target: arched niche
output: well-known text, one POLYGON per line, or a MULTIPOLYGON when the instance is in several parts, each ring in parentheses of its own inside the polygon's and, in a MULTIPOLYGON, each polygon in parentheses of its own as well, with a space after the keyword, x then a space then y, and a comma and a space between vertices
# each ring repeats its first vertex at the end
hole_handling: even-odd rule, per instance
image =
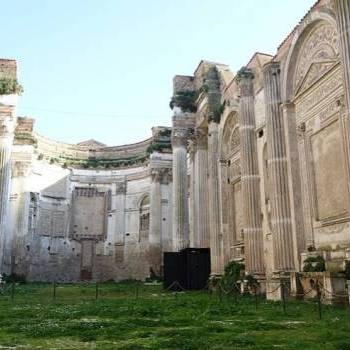
POLYGON ((147 194, 142 196, 139 202, 139 223, 140 239, 144 239, 147 238, 149 230, 150 218, 150 196, 147 194))
POLYGON ((221 189, 222 211, 222 222, 226 252, 226 261, 243 257, 243 239, 242 234, 243 222, 243 210, 241 194, 241 185, 240 176, 241 172, 240 165, 240 139, 239 120, 237 111, 233 111, 225 117, 223 122, 220 153, 221 161, 221 189))
POLYGON ((238 116, 236 112, 231 112, 226 118, 222 132, 221 145, 221 158, 227 160, 231 159, 235 153, 239 152, 240 146, 240 137, 238 120, 238 116))
POLYGON ((338 58, 336 58, 339 53, 337 40, 336 21, 332 14, 325 12, 319 12, 315 13, 311 13, 309 20, 298 28, 292 40, 284 68, 282 87, 282 99, 285 101, 293 101, 296 95, 301 89, 306 88, 311 84, 317 80, 317 75, 322 76, 338 58))

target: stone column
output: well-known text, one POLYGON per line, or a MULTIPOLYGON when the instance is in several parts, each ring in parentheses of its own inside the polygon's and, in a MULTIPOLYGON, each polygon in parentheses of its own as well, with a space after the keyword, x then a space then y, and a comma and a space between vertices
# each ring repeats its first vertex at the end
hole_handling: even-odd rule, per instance
POLYGON ((195 171, 196 177, 194 186, 194 198, 196 210, 195 225, 196 229, 194 238, 195 246, 201 248, 210 248, 209 227, 208 196, 208 154, 207 147, 208 139, 207 133, 201 130, 196 130, 196 141, 195 164, 195 171))
POLYGON ((295 269, 295 263, 293 251, 293 236, 291 219, 290 202, 288 187, 288 169, 283 116, 281 105, 280 76, 280 66, 278 62, 269 62, 264 67, 264 83, 265 105, 266 117, 267 143, 268 163, 270 178, 271 208, 271 219, 273 243, 274 255, 274 267, 276 271, 290 271, 295 269))
POLYGON ((295 266, 300 271, 299 265, 300 265, 299 261, 300 253, 306 250, 305 230, 303 216, 302 197, 300 171, 300 166, 296 120, 294 103, 287 102, 282 105, 283 115, 283 119, 285 135, 286 152, 287 162, 288 180, 290 203, 290 209, 294 242, 294 250, 297 254, 294 254, 295 266))
POLYGON ((258 166, 257 149, 255 126, 254 97, 254 87, 253 83, 254 75, 250 69, 243 68, 238 74, 237 80, 240 88, 240 96, 239 117, 241 145, 241 175, 244 221, 244 228, 245 260, 246 270, 248 273, 260 275, 264 273, 263 250, 263 242, 261 218, 260 181, 258 166))
POLYGON ((149 255, 150 267, 156 275, 161 276, 161 263, 162 259, 161 252, 161 248, 162 216, 162 203, 161 187, 162 169, 152 169, 151 178, 150 201, 150 218, 149 241, 149 255))
POLYGON ((350 103, 350 0, 333 0, 334 9, 336 17, 338 33, 339 37, 339 47, 340 47, 343 76, 346 107, 349 115, 350 103))
POLYGON ((115 240, 115 244, 120 246, 125 244, 125 202, 126 198, 127 184, 126 179, 116 182, 116 186, 115 205, 114 203, 115 211, 115 233, 116 235, 115 240))
POLYGON ((198 245, 196 237, 198 237, 197 228, 197 223, 196 219, 197 215, 197 211, 196 202, 194 197, 195 189, 197 181, 196 166, 196 159, 195 155, 196 151, 196 144, 195 139, 190 140, 188 149, 189 155, 190 178, 189 191, 189 231, 190 231, 189 235, 190 247, 198 247, 198 245))
POLYGON ((174 127, 172 131, 173 167, 173 223, 173 250, 178 251, 189 246, 189 231, 188 198, 187 162, 187 141, 188 131, 186 128, 174 127))
POLYGON ((219 188, 219 179, 218 168, 219 154, 218 131, 218 124, 213 121, 209 123, 208 136, 208 163, 209 183, 208 189, 209 197, 208 195, 209 203, 209 221, 210 237, 211 259, 211 270, 212 274, 217 274, 219 275, 223 273, 223 268, 222 236, 220 233, 220 211, 219 188))
POLYGON ((4 247, 6 236, 10 232, 7 232, 7 227, 9 216, 8 214, 10 194, 11 174, 11 154, 13 142, 16 119, 14 115, 14 107, 10 106, 0 106, 0 271, 3 272, 3 261, 4 247))
POLYGON ((350 189, 350 0, 333 0, 333 7, 335 14, 338 34, 342 68, 343 83, 345 100, 345 110, 341 115, 340 119, 342 124, 343 134, 345 146, 345 152, 348 160, 347 164, 348 182, 350 189))

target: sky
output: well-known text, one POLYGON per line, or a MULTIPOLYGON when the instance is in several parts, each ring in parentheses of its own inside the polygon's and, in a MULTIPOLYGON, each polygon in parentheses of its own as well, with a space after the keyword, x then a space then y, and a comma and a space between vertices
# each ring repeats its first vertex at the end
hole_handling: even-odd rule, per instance
POLYGON ((75 143, 92 138, 109 145, 119 145, 141 141, 151 136, 151 127, 160 125, 171 126, 171 113, 169 103, 172 92, 172 79, 176 74, 192 75, 201 59, 228 64, 234 72, 247 63, 256 51, 275 54, 277 48, 313 4, 314 0, 104 0, 11 0, 1 5, 0 21, 1 25, 0 57, 17 59, 18 65, 18 77, 25 90, 19 101, 18 115, 35 118, 35 130, 41 134, 60 141, 75 143))

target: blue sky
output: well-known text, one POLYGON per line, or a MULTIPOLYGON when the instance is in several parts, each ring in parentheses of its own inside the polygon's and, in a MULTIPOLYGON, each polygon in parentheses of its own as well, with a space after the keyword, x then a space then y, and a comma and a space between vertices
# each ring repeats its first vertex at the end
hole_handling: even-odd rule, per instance
POLYGON ((152 126, 171 124, 171 111, 168 106, 172 90, 172 77, 177 74, 191 75, 201 59, 205 59, 228 64, 234 72, 248 62, 255 51, 274 54, 278 46, 313 4, 313 0, 145 0, 10 0, 1 5, 1 46, 0 57, 18 59, 19 79, 26 90, 20 99, 18 115, 35 117, 37 131, 49 137, 63 141, 74 143, 90 138, 94 138, 109 145, 118 145, 140 141, 150 136, 152 126))

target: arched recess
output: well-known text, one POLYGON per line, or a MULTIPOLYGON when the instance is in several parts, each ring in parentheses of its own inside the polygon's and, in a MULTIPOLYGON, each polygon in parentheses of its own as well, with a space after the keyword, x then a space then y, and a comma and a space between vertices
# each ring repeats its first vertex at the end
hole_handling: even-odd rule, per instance
MULTIPOLYGON (((300 59, 304 60, 308 64, 304 66, 304 70, 309 71, 311 63, 318 63, 316 55, 316 62, 310 60, 315 52, 315 48, 317 48, 317 42, 312 48, 305 57, 302 57, 302 52, 306 47, 305 43, 311 38, 319 26, 329 26, 333 32, 336 32, 336 22, 334 17, 328 13, 319 12, 317 13, 311 13, 310 18, 306 25, 300 25, 300 26, 294 36, 291 44, 284 68, 282 86, 282 101, 293 101, 295 97, 295 84, 296 86, 295 78, 297 67, 300 66, 300 59)), ((319 57, 319 61, 326 61, 331 57, 319 57)), ((329 42, 325 46, 325 53, 330 52, 326 49, 329 42)), ((319 52, 321 52, 323 48, 320 48, 319 52)), ((322 37, 318 38, 322 41, 322 37)), ((332 56, 330 60, 334 60, 332 56)), ((313 69, 318 67, 313 66, 313 69)), ((334 46, 334 43, 330 46, 334 46)))
POLYGON ((147 240, 149 235, 150 215, 150 197, 147 193, 141 197, 141 198, 139 202, 139 228, 140 240, 147 240))
POLYGON ((220 155, 221 159, 221 217, 223 230, 225 249, 225 260, 242 259, 244 254, 242 230, 243 229, 242 220, 243 215, 242 210, 241 186, 240 151, 240 136, 238 120, 238 115, 236 111, 233 111, 225 118, 222 130, 220 155))
POLYGON ((302 212, 305 237, 307 245, 316 247, 330 245, 333 239, 331 233, 335 231, 340 233, 348 227, 343 223, 350 220, 349 171, 349 163, 346 125, 343 118, 343 89, 337 29, 335 20, 331 13, 319 11, 311 14, 298 30, 293 39, 283 72, 282 89, 283 102, 288 102, 288 106, 285 110, 286 116, 286 129, 289 138, 294 134, 296 149, 291 149, 290 153, 297 152, 300 166, 300 199, 302 206, 302 212), (292 126, 295 131, 291 133, 292 126))

